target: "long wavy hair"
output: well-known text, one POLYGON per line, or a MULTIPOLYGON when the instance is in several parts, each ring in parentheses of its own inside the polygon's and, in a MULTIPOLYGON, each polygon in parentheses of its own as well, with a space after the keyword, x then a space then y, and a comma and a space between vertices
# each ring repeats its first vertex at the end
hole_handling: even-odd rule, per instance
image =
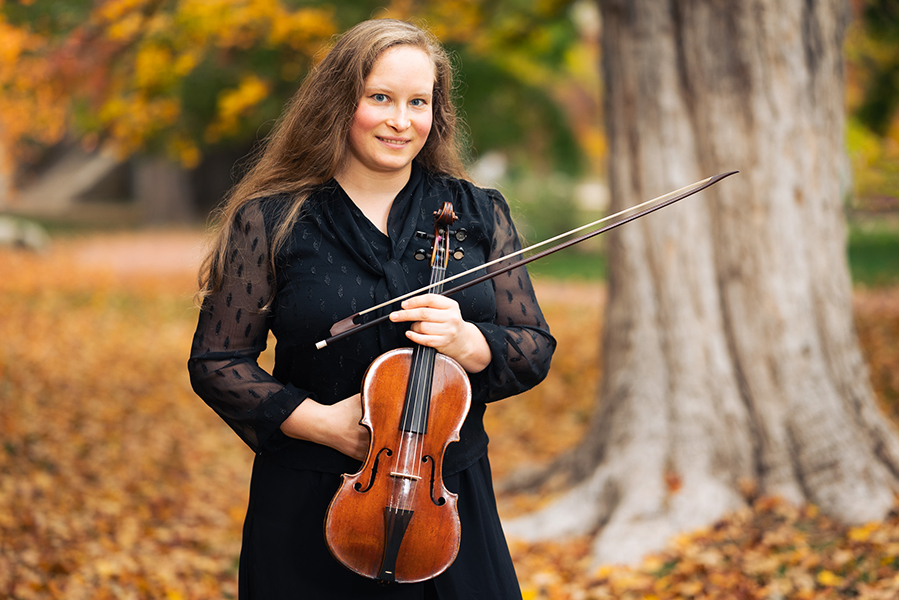
POLYGON ((318 64, 313 67, 276 122, 271 132, 251 157, 251 166, 244 177, 231 189, 215 215, 217 233, 200 267, 198 302, 221 288, 225 262, 231 242, 232 226, 242 207, 253 200, 276 195, 283 198, 286 205, 278 212, 282 217, 274 227, 269 246, 271 266, 275 273, 275 258, 301 215, 304 202, 315 188, 335 177, 344 165, 349 149, 348 136, 357 105, 364 91, 364 83, 378 57, 387 49, 402 45, 419 48, 428 54, 435 67, 432 129, 416 160, 432 173, 466 178, 458 129, 458 118, 453 99, 453 67, 447 52, 432 34, 411 23, 390 19, 376 19, 360 23, 343 34, 318 64))

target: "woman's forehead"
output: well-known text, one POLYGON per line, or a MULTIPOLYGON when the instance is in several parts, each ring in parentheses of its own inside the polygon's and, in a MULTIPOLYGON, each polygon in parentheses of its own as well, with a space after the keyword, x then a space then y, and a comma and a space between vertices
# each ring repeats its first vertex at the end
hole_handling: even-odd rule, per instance
POLYGON ((436 66, 428 53, 417 46, 403 45, 391 47, 385 50, 377 57, 365 81, 366 86, 382 84, 399 85, 407 86, 416 84, 429 90, 433 89, 433 85, 436 78, 436 66))

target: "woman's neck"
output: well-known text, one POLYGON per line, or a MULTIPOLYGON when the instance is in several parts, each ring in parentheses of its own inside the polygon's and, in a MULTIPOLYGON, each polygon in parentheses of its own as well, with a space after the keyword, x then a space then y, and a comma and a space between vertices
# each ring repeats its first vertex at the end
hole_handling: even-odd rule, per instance
POLYGON ((409 181, 411 174, 411 164, 409 169, 395 173, 383 174, 371 172, 361 173, 357 171, 346 170, 335 177, 340 186, 353 202, 374 225, 383 233, 387 234, 387 222, 392 202, 409 181))

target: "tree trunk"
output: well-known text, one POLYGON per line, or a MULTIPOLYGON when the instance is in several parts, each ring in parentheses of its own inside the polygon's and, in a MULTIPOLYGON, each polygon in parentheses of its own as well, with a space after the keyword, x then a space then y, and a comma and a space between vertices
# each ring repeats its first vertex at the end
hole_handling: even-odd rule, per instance
POLYGON ((143 213, 143 218, 146 223, 155 224, 184 223, 196 219, 196 214, 190 173, 182 167, 166 158, 151 156, 143 156, 136 159, 134 170, 134 196, 143 213))
POLYGON ((738 169, 742 172, 693 198, 614 231, 609 240, 610 270, 601 396, 587 437, 565 463, 575 487, 539 512, 509 522, 508 533, 528 539, 593 533, 595 562, 633 562, 679 532, 703 526, 746 504, 745 488, 816 506, 851 523, 882 519, 892 506, 899 483, 899 443, 875 404, 853 326, 842 201, 844 115, 841 46, 849 15, 846 2, 835 0, 600 0, 603 22, 603 58, 613 211, 719 172, 738 169))
POLYGON ((5 210, 11 205, 12 183, 12 164, 8 156, 4 146, 0 143, 0 210, 5 210))

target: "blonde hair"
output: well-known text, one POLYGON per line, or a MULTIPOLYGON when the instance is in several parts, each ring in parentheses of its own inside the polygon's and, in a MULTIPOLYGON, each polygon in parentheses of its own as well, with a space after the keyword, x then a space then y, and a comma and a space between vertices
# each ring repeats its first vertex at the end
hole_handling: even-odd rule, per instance
POLYGON ((364 92, 364 83, 378 57, 389 48, 406 44, 427 52, 436 69, 432 103, 433 123, 428 138, 416 159, 424 168, 436 174, 465 177, 460 141, 457 131, 458 119, 453 100, 453 70, 450 58, 438 40, 430 33, 411 23, 390 19, 379 19, 362 22, 344 33, 321 61, 309 73, 282 113, 268 137, 254 154, 252 166, 246 174, 230 191, 215 216, 219 226, 215 240, 200 267, 198 301, 221 288, 225 262, 231 241, 232 226, 242 207, 256 199, 278 195, 285 199, 280 221, 275 224, 269 246, 271 266, 275 273, 275 256, 286 241, 301 214, 303 204, 313 190, 339 173, 348 153, 348 136, 358 102, 364 92))

